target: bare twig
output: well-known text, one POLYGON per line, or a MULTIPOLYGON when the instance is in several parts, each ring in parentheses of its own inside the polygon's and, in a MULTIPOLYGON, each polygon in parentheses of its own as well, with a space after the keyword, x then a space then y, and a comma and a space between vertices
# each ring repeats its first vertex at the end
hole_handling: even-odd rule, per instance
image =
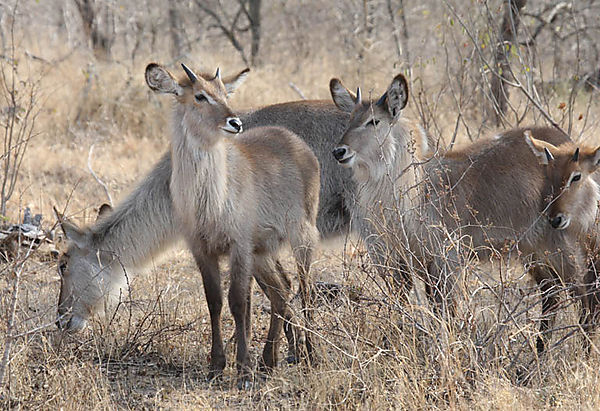
POLYGON ((4 385, 4 380, 6 373, 6 369, 9 362, 11 349, 14 339, 12 335, 14 326, 14 322, 18 297, 22 267, 22 265, 13 271, 14 275, 14 281, 9 312, 9 317, 7 323, 7 328, 5 338, 4 352, 0 364, 0 390, 4 385))
POLYGON ((89 149, 87 165, 89 171, 94 178, 103 188, 111 206, 114 206, 113 200, 108 187, 106 183, 104 183, 94 171, 92 167, 92 157, 93 151, 95 144, 92 144, 89 149))
POLYGON ((530 39, 524 42, 521 42, 521 45, 531 46, 535 44, 536 39, 545 27, 551 25, 556 19, 562 11, 567 11, 571 9, 572 5, 571 3, 564 2, 560 2, 553 7, 549 14, 546 18, 542 18, 541 13, 537 15, 529 13, 525 13, 523 14, 535 18, 540 21, 540 22, 532 34, 530 39))
POLYGON ((303 100, 306 100, 306 98, 302 91, 292 82, 289 82, 289 84, 290 88, 296 92, 303 100))

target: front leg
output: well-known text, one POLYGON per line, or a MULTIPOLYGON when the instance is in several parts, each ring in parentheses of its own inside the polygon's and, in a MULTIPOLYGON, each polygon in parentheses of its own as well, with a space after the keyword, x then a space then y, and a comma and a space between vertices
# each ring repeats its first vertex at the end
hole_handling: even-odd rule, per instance
POLYGON ((238 386, 243 389, 245 385, 249 380, 250 368, 248 346, 247 340, 246 311, 248 304, 248 299, 250 276, 250 271, 252 263, 252 246, 238 243, 231 246, 230 263, 230 279, 229 302, 230 310, 235 322, 235 334, 237 349, 236 362, 238 373, 238 386))
POLYGON ((220 273, 218 263, 218 256, 206 252, 205 244, 199 243, 190 246, 197 265, 201 273, 205 292, 206 299, 210 315, 212 336, 211 357, 210 370, 208 375, 208 379, 219 378, 226 364, 226 360, 224 352, 220 320, 223 301, 220 273))

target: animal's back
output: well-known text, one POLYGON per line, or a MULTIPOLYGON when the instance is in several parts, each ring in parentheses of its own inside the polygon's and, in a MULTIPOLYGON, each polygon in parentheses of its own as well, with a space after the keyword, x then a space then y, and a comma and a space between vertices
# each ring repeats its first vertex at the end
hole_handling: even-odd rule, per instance
MULTIPOLYGON (((259 207, 257 211, 260 230, 278 230, 283 227, 290 229, 306 222, 314 225, 318 208, 319 178, 319 163, 315 155, 305 142, 289 130, 279 127, 258 127, 246 131, 235 139, 235 146, 241 152, 251 171, 259 207)), ((282 231, 279 236, 287 236, 282 231)))
POLYGON ((352 209, 354 202, 355 185, 352 180, 350 171, 338 165, 331 152, 335 148, 349 121, 349 114, 341 111, 330 101, 298 101, 269 106, 241 115, 245 130, 266 125, 280 126, 295 133, 309 146, 316 156, 319 162, 321 178, 319 210, 317 225, 322 237, 326 238, 337 235, 348 230, 352 216, 352 209))
POLYGON ((445 155, 439 162, 433 161, 428 172, 436 191, 444 194, 443 207, 446 211, 444 216, 448 224, 457 225, 453 214, 459 217, 458 224, 474 234, 501 238, 519 238, 526 233, 535 233, 531 230, 540 217, 543 204, 544 171, 527 145, 523 134, 525 130, 531 130, 534 137, 558 145, 570 141, 568 136, 557 130, 548 128, 524 128, 510 131, 500 135, 497 139, 483 143, 479 150, 472 147, 445 155), (484 234, 479 226, 486 226, 484 234))

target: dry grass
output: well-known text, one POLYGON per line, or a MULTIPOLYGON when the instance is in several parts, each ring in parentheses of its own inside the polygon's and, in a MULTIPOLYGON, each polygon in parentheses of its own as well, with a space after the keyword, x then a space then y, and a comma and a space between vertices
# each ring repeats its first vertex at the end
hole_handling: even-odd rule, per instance
MULTIPOLYGON (((200 278, 190 255, 179 247, 131 281, 131 296, 125 298, 114 316, 94 322, 91 328, 75 336, 61 334, 51 325, 55 316, 59 282, 55 260, 40 249, 26 262, 17 309, 17 337, 12 353, 6 390, 0 400, 1 407, 22 409, 257 408, 429 409, 434 408, 487 409, 577 408, 596 409, 600 408, 599 354, 595 348, 588 358, 582 351, 580 332, 561 341, 573 328, 558 329, 553 336, 554 347, 541 359, 535 355, 535 339, 540 308, 538 292, 516 261, 492 261, 468 267, 462 283, 458 319, 441 322, 433 316, 419 286, 404 306, 378 280, 360 246, 351 238, 320 251, 315 266, 316 279, 342 284, 352 291, 319 306, 317 314, 318 362, 313 368, 283 364, 248 392, 235 389, 234 367, 228 366, 222 383, 210 384, 204 380, 208 370, 210 326, 200 278)), ((43 108, 38 127, 42 134, 33 142, 23 165, 18 192, 9 205, 8 217, 15 222, 26 205, 44 214, 46 227, 53 225, 51 207, 56 205, 82 224, 91 222, 98 206, 106 200, 102 189, 86 169, 90 145, 95 144, 93 167, 118 200, 153 166, 168 145, 168 103, 151 95, 143 81, 143 67, 159 53, 128 63, 95 63, 90 73, 89 54, 52 43, 52 56, 47 53, 49 43, 27 35, 20 49, 47 57, 69 56, 52 66, 21 56, 28 73, 42 76, 43 108), (88 89, 86 83, 90 75, 93 79, 88 89)), ((329 98, 327 86, 330 77, 342 77, 349 86, 360 80, 380 93, 396 70, 375 53, 365 55, 364 66, 386 68, 357 72, 353 60, 321 48, 314 58, 296 61, 293 48, 269 55, 236 96, 233 105, 241 108, 299 99, 288 83, 292 81, 310 98, 329 98)), ((456 118, 451 96, 433 63, 414 68, 415 76, 422 80, 443 138, 453 136, 456 118)), ((259 356, 268 325, 269 305, 260 291, 254 290, 252 355, 259 356)), ((574 133, 591 140, 600 131, 597 102, 588 113, 589 94, 575 100, 575 118, 585 113, 585 128, 575 121, 574 133)), ((237 57, 206 46, 196 57, 208 69, 220 64, 226 73, 243 68, 237 57)), ((0 270, 0 335, 4 335, 12 279, 5 264, 0 270)), ((233 321, 227 311, 223 319, 229 365, 233 364, 233 321)), ((556 319, 558 328, 577 324, 575 308, 571 303, 556 319)), ((552 93, 548 107, 559 119, 566 92, 552 93)), ((467 122, 477 125, 478 110, 465 113, 467 122)), ((419 116, 413 99, 407 115, 419 116)), ((285 267, 293 270, 289 257, 285 267)), ((461 133, 460 144, 468 140, 461 133)))

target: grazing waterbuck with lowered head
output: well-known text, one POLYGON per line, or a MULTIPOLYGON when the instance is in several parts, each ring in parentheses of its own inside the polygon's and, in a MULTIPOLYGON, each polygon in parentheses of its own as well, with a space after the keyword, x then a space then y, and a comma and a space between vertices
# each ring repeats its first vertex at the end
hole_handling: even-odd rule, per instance
MULTIPOLYGON (((406 79, 398 74, 392 81, 386 92, 376 101, 363 102, 334 78, 330 85, 333 101, 341 108, 351 113, 349 125, 333 154, 340 164, 352 169, 357 188, 358 207, 366 218, 362 228, 378 247, 399 254, 398 259, 405 261, 410 269, 425 278, 427 293, 440 307, 444 305, 455 282, 462 250, 480 255, 501 250, 508 242, 524 256, 533 256, 552 269, 534 268, 533 275, 543 289, 557 282, 574 286, 576 295, 585 300, 584 280, 585 262, 581 235, 592 231, 600 197, 598 186, 588 175, 598 167, 593 155, 586 152, 585 173, 571 168, 575 154, 575 147, 548 148, 554 157, 552 173, 572 175, 581 188, 567 192, 563 189, 551 191, 557 180, 548 178, 549 170, 538 163, 539 151, 531 151, 545 140, 551 144, 571 144, 563 134, 547 128, 520 129, 506 133, 493 141, 449 152, 441 156, 430 156, 429 142, 423 134, 413 130, 400 114, 409 99, 406 79)), ((412 286, 411 274, 407 271, 405 291, 412 286)))
MULTIPOLYGON (((211 367, 213 373, 220 373, 225 365, 220 325, 222 298, 218 259, 223 254, 229 254, 230 274, 229 306, 235 321, 237 349, 236 361, 241 384, 248 376, 249 360, 247 340, 250 325, 247 316, 250 281, 253 273, 272 291, 271 337, 280 333, 287 310, 287 295, 281 295, 285 290, 277 284, 275 272, 269 262, 275 260, 282 245, 287 241, 291 246, 298 268, 301 295, 306 314, 309 318, 310 267, 313 250, 318 240, 317 219, 319 184, 319 166, 317 158, 303 141, 289 130, 273 127, 254 128, 242 134, 242 121, 230 110, 227 99, 247 71, 241 72, 234 81, 223 84, 218 68, 214 76, 196 74, 184 65, 185 76, 177 81, 164 66, 152 63, 147 66, 145 75, 148 86, 154 91, 174 95, 175 103, 173 114, 171 194, 176 217, 201 272, 211 317, 212 333, 211 367)), ((307 334, 307 349, 310 354, 311 346, 307 334)))

